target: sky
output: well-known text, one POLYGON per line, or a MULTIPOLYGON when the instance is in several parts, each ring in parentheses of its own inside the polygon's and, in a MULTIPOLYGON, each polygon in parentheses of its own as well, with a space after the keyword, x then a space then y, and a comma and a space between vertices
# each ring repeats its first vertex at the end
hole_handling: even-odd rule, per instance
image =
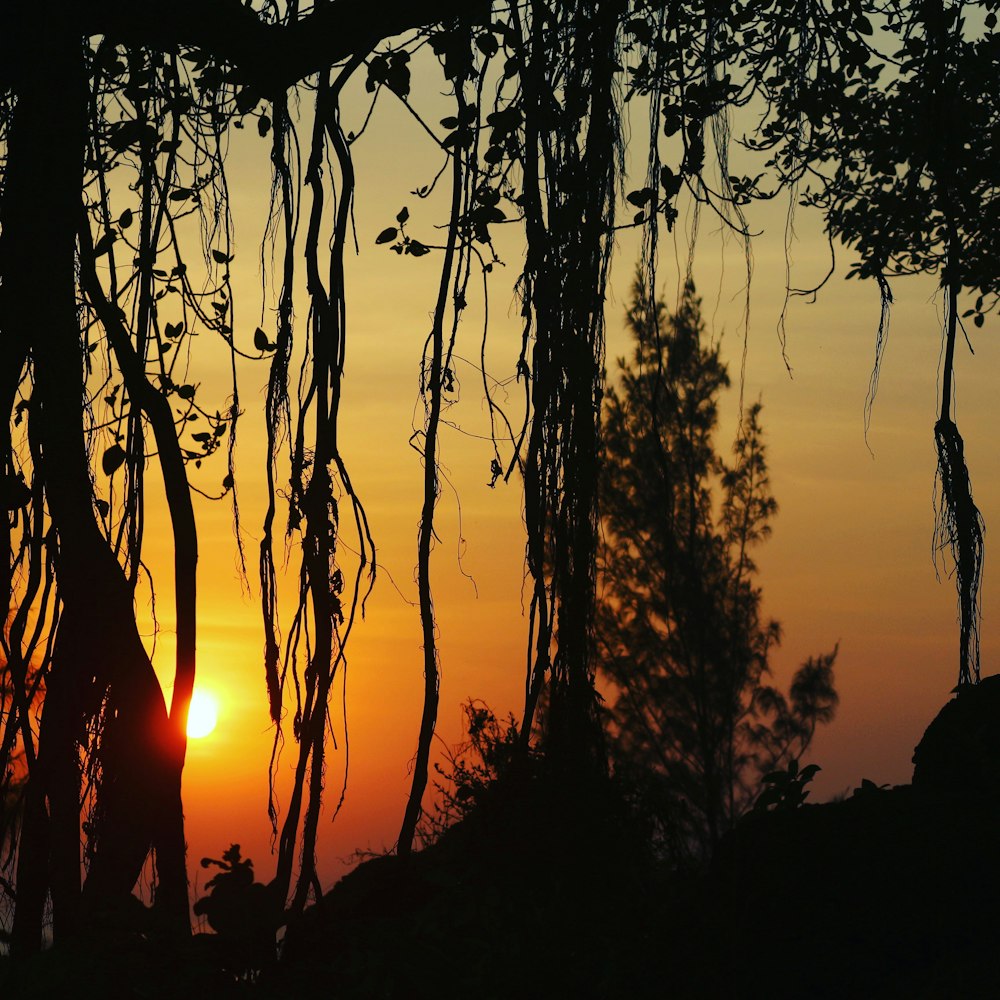
MULTIPOLYGON (((725 451, 736 436, 741 359, 746 338, 743 397, 762 400, 772 488, 779 505, 771 539, 756 552, 766 614, 782 622, 784 640, 772 659, 775 680, 784 686, 801 661, 839 645, 836 676, 841 702, 835 722, 819 732, 807 758, 823 767, 813 786, 814 801, 849 792, 865 778, 890 785, 909 781, 913 747, 957 681, 957 600, 947 565, 932 560, 935 461, 933 437, 942 336, 942 303, 932 280, 898 280, 879 387, 866 438, 865 405, 874 358, 880 304, 875 286, 845 280, 850 254, 839 249, 837 270, 813 302, 795 297, 788 305, 784 356, 777 328, 785 297, 785 211, 779 199, 749 214, 755 232, 749 322, 744 311, 746 272, 742 249, 713 219, 701 215, 693 272, 711 338, 720 340, 735 385, 723 401, 718 446, 725 451)), ((408 439, 421 421, 416 377, 436 288, 438 257, 401 258, 373 242, 405 204, 412 236, 433 244, 441 202, 421 202, 410 193, 436 174, 441 162, 416 122, 386 96, 355 151, 358 256, 348 263, 348 352, 342 409, 343 451, 375 534, 380 569, 376 586, 349 646, 345 695, 350 765, 346 803, 332 824, 347 756, 343 714, 335 710, 338 749, 330 751, 319 870, 327 887, 363 852, 391 848, 401 822, 421 713, 422 655, 415 580, 416 542, 421 500, 421 464, 408 439)), ((199 499, 199 687, 218 697, 221 717, 212 736, 190 742, 184 792, 192 879, 199 859, 238 841, 263 880, 273 875, 267 816, 267 769, 272 745, 264 683, 256 555, 264 509, 263 414, 266 363, 242 362, 237 480, 250 577, 241 580, 230 507, 199 499)), ((515 478, 490 490, 488 429, 480 377, 473 364, 460 365, 461 399, 448 413, 442 455, 444 475, 432 572, 442 671, 437 751, 462 739, 463 702, 481 698, 500 716, 522 712, 527 627, 521 484, 515 478)), ((990 317, 956 359, 957 411, 977 500, 987 524, 982 641, 982 675, 996 672, 998 599, 988 532, 1000 514, 995 435, 996 321, 990 317)), ((274 336, 273 300, 263 301, 260 244, 269 188, 268 144, 250 128, 233 139, 228 168, 235 228, 233 273, 237 337, 248 347, 257 324, 274 336)), ((516 417, 520 388, 510 382, 520 346, 519 307, 512 290, 524 250, 509 226, 497 242, 504 265, 490 275, 488 370, 516 417)), ((639 247, 635 233, 619 237, 606 310, 608 368, 630 350, 624 315, 639 247)), ((157 580, 157 668, 168 687, 172 663, 169 531, 149 530, 148 556, 157 580)), ((809 287, 827 273, 828 253, 819 218, 801 210, 790 252, 793 286, 809 287)), ((662 293, 669 306, 677 297, 692 223, 687 210, 659 264, 662 293)), ((224 402, 226 358, 207 343, 193 371, 224 402)), ((459 335, 459 356, 474 361, 480 354, 481 304, 473 300, 459 335)), ((193 478, 196 485, 214 489, 226 473, 221 454, 193 478)), ((345 127, 355 128, 367 109, 355 94, 345 104, 345 127)), ((295 752, 289 736, 280 770, 279 797, 295 752)), ((163 517, 162 503, 154 497, 151 518, 163 517)))

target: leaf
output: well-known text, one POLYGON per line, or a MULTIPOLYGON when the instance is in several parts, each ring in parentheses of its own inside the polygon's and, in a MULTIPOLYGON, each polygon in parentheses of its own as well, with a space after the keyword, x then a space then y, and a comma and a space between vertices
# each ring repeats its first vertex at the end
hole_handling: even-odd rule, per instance
POLYGON ((408 208, 404 206, 397 215, 396 218, 400 225, 404 225, 408 221, 409 217, 408 208))
POLYGON ((644 207, 650 200, 654 193, 653 189, 649 187, 630 192, 626 198, 629 203, 640 208, 644 207))
POLYGON ((675 109, 666 109, 663 114, 663 131, 666 136, 670 137, 677 133, 682 127, 682 119, 675 109))
POLYGON ((110 510, 110 506, 107 501, 99 498, 95 499, 95 505, 101 517, 106 518, 110 510))
POLYGON ((8 474, 5 479, 3 493, 3 507, 8 511, 13 511, 27 504, 31 499, 31 491, 25 482, 21 474, 13 475, 8 474))
POLYGON ((211 252, 214 260, 218 263, 223 264, 227 264, 231 262, 234 256, 227 255, 221 251, 214 248, 211 252))
POLYGON ((476 43, 477 46, 483 54, 489 58, 497 53, 499 46, 494 34, 486 32, 476 37, 476 43))
POLYGON ((117 152, 122 152, 130 146, 144 140, 152 142, 158 138, 157 130, 152 126, 141 120, 128 120, 118 123, 112 127, 107 142, 111 149, 117 152))
POLYGON ((388 62, 385 54, 377 54, 371 58, 368 64, 368 71, 366 81, 366 91, 371 94, 376 90, 378 85, 382 84, 385 80, 388 69, 388 62))
POLYGON ((683 179, 680 175, 675 175, 669 166, 665 165, 661 167, 660 176, 660 183, 664 190, 666 198, 670 199, 678 193, 683 183, 683 179))
POLYGON ((194 398, 195 394, 195 386, 188 384, 184 384, 177 387, 177 394, 183 399, 190 400, 194 398))
POLYGON ((245 114, 253 110, 256 106, 260 99, 258 94, 250 87, 245 87, 236 95, 235 104, 239 113, 245 114))
POLYGON ((397 96, 403 99, 407 98, 410 90, 411 74, 407 64, 408 52, 393 53, 394 57, 390 63, 385 76, 385 83, 397 96), (394 58, 405 55, 407 59, 394 58))
POLYGON ((258 327, 254 333, 254 345, 256 349, 262 352, 273 352, 276 348, 276 344, 271 343, 262 329, 258 327))
POLYGON ((192 434, 192 439, 198 442, 203 443, 210 441, 212 437, 211 433, 207 432, 201 432, 192 434))
POLYGON ((651 25, 644 18, 636 17, 626 23, 625 27, 627 31, 634 35, 640 41, 646 44, 651 42, 653 35, 653 31, 651 25))
POLYGON ((419 257, 430 253, 430 249, 418 241, 412 239, 406 248, 406 252, 415 257, 419 257))
POLYGON ((126 209, 120 216, 118 220, 118 224, 120 228, 125 229, 129 228, 133 222, 133 213, 131 209, 126 209))
POLYGON ((193 193, 192 189, 188 188, 177 188, 168 195, 170 201, 180 201, 189 199, 193 193))
POLYGON ((126 454, 120 445, 114 444, 105 451, 102 457, 102 468, 105 474, 109 476, 125 462, 126 458, 126 454))
POLYGON ((984 324, 984 316, 981 312, 975 315, 975 316, 973 321, 976 327, 982 327, 984 324))
POLYGON ((228 490, 232 488, 234 484, 234 482, 232 474, 227 474, 224 478, 222 482, 222 486, 224 490, 228 490))
POLYGON ((258 119, 258 132, 261 137, 265 137, 268 133, 271 127, 271 118, 265 114, 258 119))
POLYGON ((108 231, 98 242, 94 248, 94 257, 97 258, 109 252, 118 235, 113 231, 108 231))
POLYGON ((398 232, 395 227, 389 227, 380 232, 375 241, 376 245, 384 244, 392 241, 397 238, 398 232))

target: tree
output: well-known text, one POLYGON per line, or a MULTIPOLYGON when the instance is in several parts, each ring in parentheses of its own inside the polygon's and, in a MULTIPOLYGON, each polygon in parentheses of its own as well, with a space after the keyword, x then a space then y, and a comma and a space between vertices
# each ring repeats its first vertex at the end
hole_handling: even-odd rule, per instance
POLYGON ((2 446, 10 567, 4 583, 11 611, 3 638, 15 691, 4 718, 4 762, 21 747, 29 768, 16 862, 15 950, 25 955, 39 947, 46 900, 51 899, 57 943, 129 894, 148 856, 155 856, 155 912, 162 930, 181 936, 189 931, 181 792, 187 708, 195 679, 197 539, 189 475, 217 451, 229 451, 222 487, 238 517, 232 447, 240 414, 238 385, 222 406, 203 399, 183 363, 197 332, 219 336, 233 353, 269 359, 267 476, 271 497, 260 553, 265 675, 278 748, 286 712, 298 746, 293 791, 281 822, 273 897, 295 917, 316 887, 315 854, 331 685, 376 564, 365 515, 339 451, 337 432, 346 320, 343 256, 350 228, 353 175, 349 138, 340 126, 339 99, 347 79, 364 70, 369 92, 409 98, 409 55, 429 42, 456 104, 439 145, 450 166, 451 208, 445 247, 430 247, 398 230, 400 256, 442 252, 441 280, 425 362, 424 503, 418 559, 421 618, 425 642, 425 703, 411 794, 397 849, 408 852, 420 811, 435 720, 438 677, 430 572, 432 522, 438 491, 436 440, 457 327, 474 262, 489 271, 490 225, 505 218, 498 204, 518 198, 510 178, 546 156, 552 164, 551 184, 531 186, 521 201, 534 248, 523 276, 525 335, 518 373, 531 392, 502 474, 525 470, 539 679, 554 663, 568 758, 595 736, 589 645, 593 600, 595 391, 600 372, 602 308, 616 173, 614 52, 625 1, 500 7, 444 1, 381 4, 376 23, 357 2, 245 5, 234 0, 166 5, 155 15, 112 0, 10 6, 0 46, 0 138, 4 145, 0 210, 0 374, 5 418, 2 446), (248 349, 233 329, 228 266, 232 259, 224 154, 226 131, 248 120, 267 138, 275 175, 272 236, 282 266, 276 337, 258 328, 248 349), (173 530, 178 643, 173 698, 168 708, 135 624, 134 597, 142 572, 146 463, 162 473, 173 530), (273 549, 279 493, 288 500, 286 533, 300 543, 299 601, 282 650, 273 549), (301 398, 290 401, 288 370, 294 334, 295 235, 302 206, 309 305, 301 398), (312 111, 305 171, 296 174, 291 89, 302 86, 312 111), (337 565, 341 500, 348 505, 362 554, 353 582, 337 565), (26 709, 27 664, 37 653, 45 701, 37 731, 26 709), (512 66, 490 112, 479 82, 498 53, 512 66), (185 244, 178 222, 190 214, 202 220, 200 246, 185 244), (566 259, 591 292, 583 297, 564 285, 566 259), (332 237, 322 240, 323 206, 336 199, 332 237), (277 486, 280 456, 291 466, 287 489, 277 486), (381 39, 417 31, 373 55, 381 39), (572 502, 562 492, 568 480, 578 485, 572 502))
MULTIPOLYGON (((187 710, 195 674, 197 540, 187 472, 233 437, 240 406, 235 384, 229 405, 211 410, 177 363, 197 326, 221 336, 236 351, 228 290, 229 230, 220 139, 236 118, 252 114, 266 94, 273 114, 255 116, 262 136, 275 124, 274 158, 281 178, 289 125, 282 113, 285 89, 313 71, 348 57, 352 71, 381 35, 451 14, 449 3, 428 4, 417 12, 389 4, 377 32, 365 26, 349 5, 327 6, 300 20, 294 3, 277 22, 237 2, 171 6, 153 20, 118 2, 8 9, 3 38, 0 125, 4 148, 0 246, 0 374, 5 412, 3 454, 9 564, 4 585, 10 602, 3 645, 15 691, 4 719, 4 763, 20 749, 28 768, 16 866, 15 950, 26 954, 39 947, 46 897, 51 897, 56 941, 130 892, 151 849, 156 861, 156 913, 164 931, 189 932, 181 789, 187 710), (152 452, 162 473, 174 534, 178 653, 173 696, 169 711, 136 627, 133 595, 141 574, 145 465, 152 452), (204 283, 193 284, 194 260, 177 235, 176 221, 192 213, 204 214, 204 283), (29 663, 37 654, 45 702, 37 733, 28 711, 29 663), (87 797, 89 818, 81 827, 80 797, 87 797)), ((327 296, 313 266, 315 392, 299 414, 296 511, 306 521, 301 608, 312 601, 314 662, 297 715, 303 751, 283 834, 279 870, 282 904, 291 876, 307 762, 311 767, 299 909, 314 878, 312 851, 330 675, 337 665, 339 608, 330 543, 337 519, 328 475, 337 458, 329 443, 336 411, 337 293, 327 296), (310 447, 318 473, 303 479, 304 423, 311 409, 317 436, 310 447)), ((335 89, 318 85, 320 137, 337 147, 335 89)), ((279 361, 269 404, 276 437, 286 394, 279 361)), ((261 332, 254 345, 288 364, 288 321, 273 346, 261 332)), ((276 715, 281 710, 272 640, 266 661, 276 715)), ((231 443, 224 487, 235 499, 231 443)), ((267 531, 261 571, 269 572, 267 531)), ((286 187, 286 220, 294 209, 286 187)))
MULTIPOLYGON (((24 806, 24 789, 28 771, 27 748, 33 749, 32 744, 10 736, 12 750, 2 755, 6 770, 0 775, 0 872, 11 866, 24 806)), ((23 697, 27 703, 22 706, 25 719, 35 718, 43 696, 40 673, 29 666, 23 681, 14 683, 9 665, 1 665, 0 670, 0 719, 21 715, 12 711, 13 697, 23 697)), ((5 892, 0 895, 0 913, 12 909, 12 901, 3 897, 12 895, 10 882, 5 879, 3 884, 5 892)), ((30 723, 25 723, 25 728, 30 729, 30 723)), ((4 926, 10 921, 4 920, 4 926)))
POLYGON ((984 557, 983 520, 973 498, 962 438, 953 415, 953 375, 957 333, 970 316, 978 328, 999 302, 996 142, 1000 113, 996 83, 1000 63, 996 0, 971 4, 960 0, 921 0, 912 4, 853 4, 837 12, 814 8, 797 21, 782 20, 774 38, 759 50, 766 72, 761 82, 769 110, 752 147, 773 152, 769 163, 803 205, 822 209, 830 237, 855 250, 859 259, 848 276, 875 280, 883 300, 867 408, 875 402, 881 358, 887 339, 893 279, 911 274, 936 275, 944 300, 944 347, 940 378, 940 406, 934 432, 938 461, 934 549, 952 557, 960 617, 957 683, 963 685, 979 681, 980 588, 984 557), (795 68, 788 67, 780 53, 797 51, 795 68), (958 302, 964 293, 973 303, 962 312, 958 302), (880 30, 878 45, 873 45, 874 19, 880 30))
MULTIPOLYGON (((344 256, 351 234, 354 136, 340 124, 344 90, 356 78, 371 97, 411 102, 411 59, 434 61, 453 112, 427 129, 444 165, 415 195, 449 186, 443 243, 420 240, 405 210, 378 238, 395 264, 434 253, 441 266, 420 380, 426 419, 415 441, 425 463, 417 572, 426 682, 411 792, 396 847, 409 852, 422 807, 439 683, 431 568, 440 418, 452 383, 457 331, 469 296, 498 263, 490 227, 518 223, 527 244, 518 280, 524 331, 515 373, 523 390, 523 417, 507 417, 484 386, 494 424, 493 481, 522 475, 531 595, 522 753, 528 752, 539 693, 547 685, 546 750, 563 771, 602 771, 604 760, 593 679, 597 476, 606 283, 617 225, 643 229, 645 273, 653 278, 661 228, 673 228, 684 196, 750 241, 742 206, 774 193, 761 178, 729 169, 730 114, 762 95, 769 116, 753 140, 772 157, 766 171, 791 188, 829 163, 846 167, 825 190, 831 233, 863 248, 867 215, 838 211, 868 201, 871 179, 855 170, 852 96, 859 74, 873 93, 881 59, 867 41, 874 15, 901 38, 943 38, 934 56, 906 62, 904 76, 932 94, 945 78, 950 122, 974 105, 983 134, 968 161, 988 181, 973 188, 994 212, 990 148, 996 114, 994 0, 971 4, 800 4, 798 0, 729 5, 651 0, 385 1, 375 17, 359 0, 178 0, 151 6, 112 0, 33 5, 10 0, 0 35, 0 485, 4 496, 7 610, 1 644, 14 688, 3 718, 0 769, 21 753, 28 769, 16 862, 15 949, 37 950, 49 898, 58 942, 130 892, 147 857, 155 857, 156 917, 163 932, 189 932, 181 790, 187 708, 195 677, 197 532, 191 498, 194 470, 225 454, 221 489, 239 518, 233 455, 241 408, 235 377, 229 399, 207 400, 198 380, 194 334, 218 337, 230 351, 268 364, 266 475, 270 499, 259 554, 265 681, 278 752, 287 721, 295 742, 294 785, 283 815, 270 803, 279 856, 272 896, 293 921, 317 890, 315 845, 327 750, 328 699, 376 568, 373 538, 339 446, 338 425, 347 325, 344 256), (229 275, 233 229, 225 170, 226 135, 249 123, 274 168, 268 246, 281 265, 274 331, 235 331, 229 275), (142 576, 146 473, 162 474, 173 532, 177 651, 173 696, 168 707, 135 624, 135 596, 142 576), (646 178, 626 192, 622 102, 644 101, 650 117, 646 178), (282 535, 297 545, 295 611, 281 629, 274 544, 282 535), (988 14, 984 44, 968 42, 958 14, 970 6, 988 14), (296 236, 302 236, 308 308, 295 310, 296 236), (28 663, 36 663, 45 701, 37 727, 31 707, 28 663), (361 558, 345 572, 340 532, 353 529, 361 558), (295 395, 288 372, 294 349, 305 361, 295 395), (188 241, 179 223, 190 216, 199 234, 188 241), (804 143, 812 110, 823 127, 804 143)), ((963 649, 968 649, 979 554, 954 440, 942 424, 942 474, 963 595, 963 649)), ((968 209, 947 194, 976 172, 947 179, 942 160, 932 185, 938 209, 914 197, 911 214, 938 233, 940 206, 952 221, 968 209)), ((994 299, 996 253, 977 252, 960 285, 994 299)))
POLYGON ((632 786, 663 847, 676 857, 707 855, 756 797, 762 775, 803 756, 818 723, 832 720, 837 703, 832 670, 836 652, 811 659, 793 676, 789 699, 768 683, 770 650, 780 641, 779 623, 765 619, 751 550, 769 536, 777 505, 770 491, 759 401, 746 409, 730 466, 717 454, 718 398, 730 381, 717 346, 704 346, 700 303, 689 281, 676 312, 668 316, 661 301, 651 309, 641 278, 637 278, 627 319, 636 344, 632 361, 620 360, 621 389, 609 388, 603 427, 604 453, 600 493, 604 532, 600 564, 602 591, 598 622, 603 672, 614 686, 609 716, 616 773, 632 786))

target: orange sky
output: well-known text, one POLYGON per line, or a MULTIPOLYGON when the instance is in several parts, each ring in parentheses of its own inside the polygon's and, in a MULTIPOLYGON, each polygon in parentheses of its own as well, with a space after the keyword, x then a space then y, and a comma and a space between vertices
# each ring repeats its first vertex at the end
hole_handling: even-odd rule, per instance
MULTIPOLYGON (((794 299, 788 317, 789 378, 776 333, 784 283, 783 206, 774 203, 750 216, 757 239, 744 396, 763 400, 773 491, 781 507, 772 538, 757 554, 767 614, 783 622, 785 639, 772 664, 783 682, 804 658, 841 643, 836 675, 842 704, 835 724, 820 733, 808 757, 823 766, 814 795, 821 798, 853 788, 864 776, 878 782, 907 782, 913 745, 957 680, 956 598, 951 580, 936 581, 931 556, 935 416, 942 313, 931 282, 898 281, 889 342, 867 448, 862 420, 879 313, 876 288, 843 281, 844 263, 813 305, 794 299)), ((442 211, 408 193, 436 173, 440 160, 409 116, 384 95, 368 135, 356 146, 358 259, 349 263, 347 360, 342 439, 352 477, 368 511, 383 568, 367 614, 350 643, 347 694, 351 773, 347 802, 335 825, 325 824, 319 871, 330 884, 354 850, 391 847, 401 819, 421 710, 422 652, 414 580, 421 469, 408 440, 416 420, 418 360, 436 290, 437 255, 401 259, 373 239, 407 204, 412 235, 430 244, 442 211)), ((229 506, 197 501, 200 531, 199 685, 219 696, 222 711, 214 735, 191 742, 184 788, 192 873, 199 858, 239 841, 264 879, 272 875, 266 814, 267 764, 271 745, 262 668, 256 552, 263 512, 263 392, 266 364, 240 365, 242 405, 237 471, 252 593, 240 586, 229 506)), ((435 522, 440 540, 432 565, 443 674, 439 734, 449 744, 461 738, 461 702, 475 695, 501 713, 521 711, 526 630, 520 482, 488 489, 490 445, 448 429, 442 438, 446 482, 435 522)), ((235 224, 236 336, 248 347, 261 315, 259 245, 269 183, 268 145, 249 129, 234 139, 229 168, 235 224)), ((959 425, 965 436, 975 495, 989 527, 1000 520, 1000 491, 992 427, 995 392, 986 380, 1000 362, 993 319, 973 334, 977 357, 962 348, 956 363, 959 425)), ((737 381, 742 338, 743 257, 735 242, 724 248, 717 223, 703 216, 694 271, 705 314, 737 381)), ((491 275, 490 373, 502 380, 513 373, 520 335, 511 287, 524 252, 513 236, 499 245, 508 266, 491 275)), ((173 670, 168 532, 149 529, 148 558, 157 569, 158 667, 165 678, 173 670)), ((608 303, 608 364, 630 349, 622 320, 638 246, 627 234, 621 240, 608 303)), ((825 247, 815 218, 801 212, 792 283, 811 285, 826 271, 825 247)), ((447 416, 475 435, 487 429, 478 373, 464 365, 461 400, 447 416)), ((996 671, 997 643, 991 628, 999 606, 988 553, 983 594, 983 674, 996 671)), ((193 374, 224 399, 223 355, 203 342, 212 358, 193 374)), ((474 302, 461 329, 459 355, 478 357, 480 322, 474 302)), ((327 814, 337 799, 344 762, 343 747, 329 756, 327 814)), ((736 435, 736 388, 723 403, 720 448, 736 435)), ((677 288, 676 259, 665 251, 660 270, 668 303, 677 288)), ((220 454, 193 481, 213 489, 226 473, 220 454)), ((355 127, 360 105, 346 111, 347 127, 355 127)), ((262 326, 273 335, 269 301, 262 326)), ((518 388, 512 388, 510 409, 517 416, 518 388)))

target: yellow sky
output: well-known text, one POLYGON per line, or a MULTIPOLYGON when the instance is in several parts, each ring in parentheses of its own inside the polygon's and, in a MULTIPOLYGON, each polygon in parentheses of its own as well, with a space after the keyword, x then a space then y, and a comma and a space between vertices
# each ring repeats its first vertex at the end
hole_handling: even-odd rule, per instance
MULTIPOLYGON (((879 312, 876 288, 843 280, 844 265, 812 304, 794 299, 788 317, 789 378, 776 333, 784 287, 783 206, 774 203, 751 216, 757 239, 744 396, 763 400, 773 491, 781 507, 772 538, 757 554, 767 613, 783 622, 784 642, 772 661, 782 683, 805 657, 841 644, 836 674, 842 702, 836 722, 818 736, 809 757, 824 768, 815 784, 817 798, 852 788, 863 778, 894 783, 908 781, 912 747, 954 684, 957 673, 956 599, 950 580, 936 581, 931 559, 937 366, 941 337, 940 303, 930 282, 899 281, 879 393, 866 446, 862 421, 879 312)), ((354 850, 390 847, 399 829, 421 712, 422 655, 414 576, 421 468, 408 440, 416 421, 418 360, 436 290, 437 254, 413 261, 374 245, 374 237, 407 204, 412 235, 429 244, 443 212, 408 193, 435 174, 440 160, 409 117, 385 96, 368 135, 356 146, 359 259, 349 264, 348 353, 341 438, 352 476, 370 517, 382 570, 366 616, 350 642, 347 693, 352 782, 337 825, 325 824, 319 869, 329 884, 354 850)), ((238 576, 230 510, 226 504, 197 503, 200 533, 199 683, 222 702, 214 735, 191 743, 184 783, 191 862, 239 841, 265 879, 272 874, 266 814, 267 764, 271 745, 263 678, 256 554, 263 514, 263 392, 266 364, 242 363, 238 479, 252 590, 248 596, 238 576)), ((488 489, 490 445, 449 428, 442 439, 446 482, 435 522, 440 539, 432 569, 443 673, 439 735, 449 744, 461 738, 462 701, 482 697, 500 714, 521 711, 526 633, 520 482, 488 489)), ((260 318, 259 242, 269 183, 268 145, 249 130, 235 140, 229 164, 237 254, 233 264, 237 338, 247 345, 260 318)), ((1000 491, 993 433, 995 392, 988 380, 999 363, 995 320, 974 333, 975 359, 963 347, 957 360, 958 418, 966 443, 975 494, 988 526, 1000 521, 1000 491)), ((694 272, 707 318, 737 381, 742 340, 742 258, 738 245, 724 247, 715 222, 703 216, 694 272)), ((513 373, 521 336, 511 285, 519 270, 521 247, 513 237, 500 245, 508 266, 491 274, 490 374, 504 380, 513 373)), ((638 246, 627 234, 621 238, 607 311, 609 363, 630 349, 622 320, 638 246)), ((168 678, 173 650, 167 532, 149 530, 149 558, 158 569, 159 669, 168 678)), ((799 215, 793 284, 806 286, 821 277, 827 265, 816 220, 799 215)), ((463 365, 461 399, 448 416, 474 435, 487 429, 478 373, 463 365)), ((983 674, 996 671, 998 596, 988 552, 984 590, 983 674)), ((480 323, 474 301, 460 332, 459 355, 478 358, 480 323)), ((337 799, 344 760, 343 747, 329 755, 327 814, 337 799)), ((724 403, 720 448, 736 434, 736 389, 724 403)), ((219 352, 199 377, 225 400, 219 352)), ((678 280, 673 252, 665 252, 661 272, 668 303, 678 280)), ((220 455, 194 482, 214 488, 226 472, 220 455)), ((516 385, 509 400, 515 417, 520 402, 516 385)), ((352 104, 346 127, 360 115, 352 104)))

